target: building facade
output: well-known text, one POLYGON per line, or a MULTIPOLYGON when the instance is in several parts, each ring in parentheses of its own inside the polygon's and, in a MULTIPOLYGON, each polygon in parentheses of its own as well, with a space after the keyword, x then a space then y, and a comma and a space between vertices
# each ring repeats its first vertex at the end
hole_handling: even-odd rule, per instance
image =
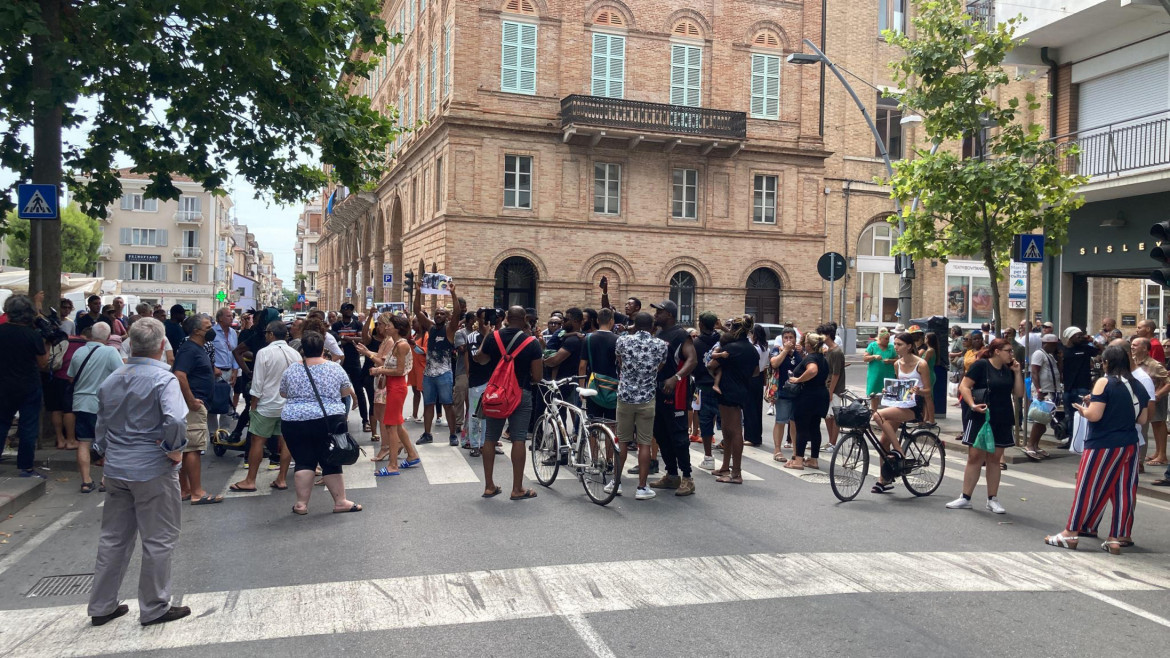
POLYGON ((387 174, 369 191, 327 190, 329 212, 320 241, 321 271, 318 288, 323 304, 332 308, 347 300, 360 304, 369 285, 376 299, 399 300, 402 289, 381 287, 384 264, 397 276, 420 265, 452 276, 471 305, 531 305, 543 313, 568 306, 597 304, 601 277, 607 278, 613 300, 635 295, 647 303, 669 297, 679 302, 683 322, 692 323, 698 310, 754 313, 760 321, 810 323, 820 318, 822 289, 814 266, 825 236, 824 184, 827 150, 819 132, 818 71, 786 64, 785 55, 800 50, 801 38, 820 36, 820 4, 762 1, 688 3, 693 8, 679 9, 676 2, 493 0, 470 2, 396 0, 385 3, 383 18, 406 39, 383 59, 370 79, 349 80, 351 93, 364 94, 411 129, 396 142, 387 174))
POLYGON ((320 202, 306 205, 298 220, 296 238, 294 245, 295 264, 294 289, 298 296, 303 295, 305 299, 302 308, 315 307, 318 301, 319 246, 318 242, 321 235, 323 214, 320 202))
POLYGON ((222 227, 230 225, 231 197, 214 195, 189 178, 173 176, 174 185, 182 192, 178 200, 164 201, 146 198, 143 192, 149 181, 148 176, 124 169, 118 171, 123 193, 120 202, 107 209, 107 217, 99 224, 103 234, 95 275, 118 281, 117 293, 136 296, 143 301, 169 306, 178 302, 197 312, 211 312, 215 306, 214 295, 217 283, 217 255, 222 227))

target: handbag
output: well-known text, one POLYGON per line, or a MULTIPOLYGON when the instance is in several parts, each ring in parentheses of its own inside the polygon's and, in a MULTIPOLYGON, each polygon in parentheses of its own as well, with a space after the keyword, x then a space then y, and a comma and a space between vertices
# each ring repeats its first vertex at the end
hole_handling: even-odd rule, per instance
POLYGON ((213 387, 212 395, 208 408, 208 412, 214 414, 229 414, 232 408, 231 402, 232 394, 232 386, 221 378, 216 378, 213 387))
POLYGON ((618 380, 610 376, 594 372, 592 364, 592 355, 589 337, 586 337, 586 353, 588 365, 591 373, 586 385, 588 389, 597 391, 597 395, 592 398, 592 404, 607 409, 615 409, 617 404, 617 396, 618 380))
POLYGON ((1085 443, 1089 434, 1089 423, 1080 412, 1074 412, 1073 421, 1073 429, 1071 442, 1069 447, 1070 451, 1079 454, 1083 453, 1085 448, 1085 443))
POLYGON ((83 360, 75 376, 66 383, 64 395, 71 405, 75 389, 75 382, 80 379, 81 376, 88 361, 100 347, 100 346, 91 350, 83 360))
POLYGON ((1028 418, 1030 422, 1042 425, 1047 425, 1052 419, 1052 414, 1056 406, 1052 401, 1035 399, 1029 405, 1028 418))
POLYGON ((357 461, 359 452, 364 452, 348 431, 347 414, 328 415, 307 364, 302 364, 323 414, 327 427, 329 442, 323 461, 332 466, 348 466, 353 464, 357 461))
POLYGON ((795 398, 800 395, 804 388, 804 383, 785 382, 781 389, 781 391, 786 398, 795 398))
POLYGON ((992 430, 990 419, 990 409, 988 409, 984 419, 984 423, 977 434, 973 443, 972 447, 988 453, 994 453, 996 449, 994 434, 992 430))

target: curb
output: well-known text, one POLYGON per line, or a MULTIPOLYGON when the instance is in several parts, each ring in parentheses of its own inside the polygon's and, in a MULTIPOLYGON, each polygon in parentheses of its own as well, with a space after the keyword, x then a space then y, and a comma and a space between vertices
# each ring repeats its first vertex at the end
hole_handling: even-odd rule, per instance
POLYGON ((22 478, 15 476, 0 477, 0 523, 41 497, 46 492, 47 480, 39 478, 22 478))

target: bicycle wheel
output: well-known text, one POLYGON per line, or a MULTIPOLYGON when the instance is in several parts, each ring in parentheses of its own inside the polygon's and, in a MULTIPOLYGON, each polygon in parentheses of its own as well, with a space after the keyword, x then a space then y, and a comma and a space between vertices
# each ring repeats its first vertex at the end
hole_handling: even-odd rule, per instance
POLYGON ((604 506, 613 500, 617 492, 616 487, 612 487, 610 492, 606 493, 605 488, 614 477, 607 464, 606 445, 613 445, 613 433, 603 424, 591 424, 578 446, 577 455, 578 462, 577 475, 589 499, 596 504, 604 506))
POLYGON ((831 488, 838 499, 844 503, 856 497, 864 485, 869 465, 869 454, 864 435, 859 432, 850 432, 842 437, 837 443, 833 451, 829 471, 831 488))
POLYGON ((538 482, 545 487, 551 486, 556 479, 559 469, 558 447, 560 443, 559 438, 559 427, 554 416, 546 412, 537 422, 531 440, 531 458, 533 471, 538 482))
POLYGON ((903 452, 906 462, 901 478, 908 490, 916 496, 927 496, 935 492, 941 484, 946 466, 944 445, 935 435, 927 431, 918 431, 909 435, 904 441, 903 452))

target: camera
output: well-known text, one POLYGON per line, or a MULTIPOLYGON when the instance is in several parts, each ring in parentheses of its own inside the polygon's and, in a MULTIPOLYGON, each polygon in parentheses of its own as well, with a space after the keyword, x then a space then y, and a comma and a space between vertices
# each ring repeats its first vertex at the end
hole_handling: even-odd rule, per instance
POLYGON ((58 316, 58 311, 54 308, 50 308, 50 312, 47 317, 39 316, 35 319, 34 323, 36 327, 41 333, 43 339, 53 347, 63 341, 68 339, 68 335, 60 328, 60 320, 58 316))

